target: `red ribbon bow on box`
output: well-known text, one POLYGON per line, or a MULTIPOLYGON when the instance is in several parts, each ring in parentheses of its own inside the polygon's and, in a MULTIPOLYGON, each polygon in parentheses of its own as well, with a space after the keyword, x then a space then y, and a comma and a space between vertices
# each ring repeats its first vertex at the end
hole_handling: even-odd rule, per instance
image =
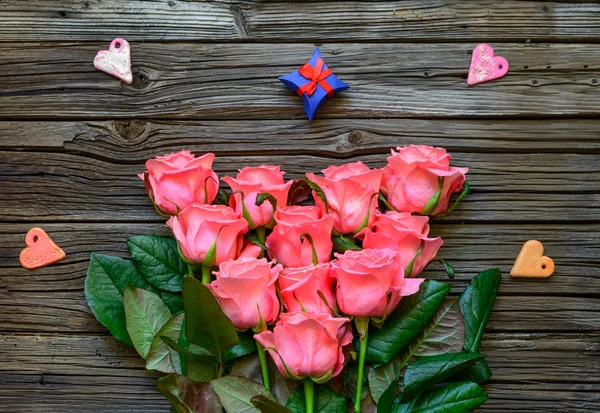
POLYGON ((325 79, 333 73, 328 67, 323 71, 324 61, 319 57, 314 68, 308 63, 301 67, 298 72, 303 77, 311 81, 310 82, 298 88, 297 92, 301 97, 305 92, 309 97, 314 93, 318 83, 326 91, 329 97, 333 96, 334 92, 333 88, 329 85, 325 79))

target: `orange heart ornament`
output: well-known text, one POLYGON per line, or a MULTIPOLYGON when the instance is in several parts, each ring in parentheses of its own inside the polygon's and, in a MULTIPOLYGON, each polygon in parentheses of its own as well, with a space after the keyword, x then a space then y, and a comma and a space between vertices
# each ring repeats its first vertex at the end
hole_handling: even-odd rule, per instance
POLYGON ((536 240, 528 240, 523 246, 510 272, 511 277, 516 278, 547 278, 553 274, 555 267, 553 260, 548 257, 543 255, 544 249, 542 243, 536 240))
POLYGON ((27 269, 36 269, 60 261, 66 257, 64 251, 53 242, 43 229, 39 228, 33 228, 28 231, 25 241, 27 246, 20 254, 20 261, 22 266, 27 269))

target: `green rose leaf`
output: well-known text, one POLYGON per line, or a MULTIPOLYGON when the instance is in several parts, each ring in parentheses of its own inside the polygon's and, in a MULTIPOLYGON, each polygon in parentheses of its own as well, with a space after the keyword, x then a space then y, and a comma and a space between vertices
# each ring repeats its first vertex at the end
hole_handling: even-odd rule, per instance
POLYGON ((397 378, 390 382, 388 387, 381 395, 377 404, 377 413, 390 413, 394 402, 398 394, 398 385, 401 378, 400 374, 397 378))
POLYGON ((211 386, 219 397, 223 406, 227 413, 260 413, 260 410, 252 404, 251 399, 256 396, 263 396, 269 400, 275 401, 274 396, 270 393, 261 385, 251 380, 245 378, 232 376, 226 376, 211 381, 211 386))
POLYGON ((173 407, 173 410, 179 413, 195 413, 199 412, 206 413, 222 413, 222 406, 216 394, 208 383, 199 383, 181 375, 169 374, 169 375, 159 378, 157 384, 157 388, 162 395, 169 400, 173 407))
POLYGON ((152 292, 131 286, 126 286, 123 296, 127 329, 136 350, 141 357, 146 359, 154 337, 171 317, 170 311, 158 296, 152 292))
POLYGON ((336 252, 340 253, 344 253, 348 250, 360 250, 362 249, 353 242, 350 238, 343 236, 333 236, 332 239, 333 244, 333 248, 336 252))
POLYGON ((481 384, 490 378, 492 374, 485 360, 479 360, 473 364, 473 365, 453 376, 452 381, 469 381, 481 384))
POLYGON ((251 354, 257 351, 256 341, 254 339, 252 334, 248 333, 238 333, 238 337, 239 341, 236 345, 225 352, 223 358, 227 361, 232 360, 245 355, 251 354))
POLYGON ((185 277, 183 284, 183 295, 186 318, 186 330, 185 335, 189 341, 207 350, 220 360, 223 360, 225 352, 238 344, 239 340, 237 332, 229 319, 225 316, 218 303, 208 288, 199 281, 190 277, 185 277))
POLYGON ((128 239, 127 244, 133 260, 140 273, 147 279, 150 284, 159 289, 173 292, 177 292, 181 291, 183 278, 187 273, 187 266, 181 259, 178 252, 177 242, 174 238, 152 235, 138 235, 128 239))
POLYGON ((396 379, 400 372, 397 363, 392 362, 376 367, 372 366, 369 368, 368 375, 368 381, 370 393, 376 403, 377 403, 382 395, 388 388, 392 382, 396 379))
MULTIPOLYGON (((189 342, 186 337, 185 333, 186 329, 186 319, 184 317, 179 338, 176 344, 183 352, 179 352, 183 376, 184 375, 198 382, 208 382, 216 377, 217 373, 217 359, 207 350, 189 342), (201 357, 189 357, 186 355, 188 351, 192 354, 201 355, 201 357)), ((168 345, 170 338, 165 337, 168 345)))
POLYGON ((126 327, 125 313, 123 301, 123 293, 127 284, 154 291, 153 287, 145 280, 137 270, 133 262, 119 257, 92 253, 85 283, 84 293, 88 305, 96 317, 116 338, 129 345, 133 345, 126 327))
POLYGON ((478 353, 466 353, 462 352, 451 353, 434 356, 423 357, 414 362, 409 364, 404 375, 404 387, 401 400, 405 402, 413 399, 423 392, 444 381, 448 378, 457 373, 472 365, 478 360, 482 360, 485 356, 478 353))
MULTIPOLYGON (((314 413, 348 413, 346 399, 333 391, 327 384, 315 386, 314 405, 314 413)), ((306 407, 304 391, 302 386, 298 386, 292 393, 287 403, 287 407, 294 413, 306 413, 306 407)))
MULTIPOLYGON (((168 336, 160 335, 160 340, 164 342, 167 346, 177 353, 186 357, 194 359, 200 360, 211 363, 216 363, 219 361, 206 350, 192 344, 189 348, 184 348, 177 342, 173 338, 168 336)), ((156 335, 159 336, 160 332, 156 335)))
POLYGON ((170 347, 163 339, 177 340, 179 337, 184 316, 184 314, 180 314, 175 316, 165 323, 155 336, 151 344, 146 361, 146 369, 160 371, 166 373, 173 373, 182 374, 181 363, 179 353, 170 347))
POLYGON ((162 300, 169 309, 172 314, 175 315, 183 312, 184 310, 183 302, 183 298, 181 293, 177 293, 161 290, 159 293, 162 300))
POLYGON ((398 353, 406 348, 423 330, 430 322, 438 311, 445 296, 449 293, 451 285, 446 283, 431 280, 427 280, 421 284, 419 292, 401 300, 399 306, 387 319, 381 329, 372 329, 369 336, 366 360, 368 364, 382 364, 390 362, 398 353))
POLYGON ((491 269, 481 273, 474 277, 470 284, 463 292, 460 297, 460 308, 464 318, 465 326, 465 336, 464 349, 468 352, 473 352, 478 350, 497 295, 501 279, 501 273, 499 269, 491 269))
POLYGON ((438 386, 409 403, 405 404, 397 404, 393 406, 391 413, 458 413, 469 412, 484 403, 488 398, 487 393, 479 386, 475 383, 469 382, 460 382, 448 384, 438 386))
POLYGON ((251 402, 255 407, 259 409, 261 413, 294 413, 290 409, 270 399, 265 396, 260 395, 252 398, 251 402))

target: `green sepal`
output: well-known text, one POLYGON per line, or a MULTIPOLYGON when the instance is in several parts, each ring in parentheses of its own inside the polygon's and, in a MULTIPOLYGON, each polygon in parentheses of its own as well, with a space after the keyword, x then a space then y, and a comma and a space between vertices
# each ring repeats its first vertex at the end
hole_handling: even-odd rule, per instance
POLYGON ((429 200, 427 203, 419 213, 422 215, 429 215, 435 210, 439 203, 444 183, 444 177, 439 177, 438 180, 439 189, 429 200))
POLYGON ((306 182, 309 186, 319 197, 324 202, 326 215, 327 214, 329 213, 328 204, 325 193, 324 192, 320 187, 319 185, 313 182, 306 178, 305 180, 306 182))

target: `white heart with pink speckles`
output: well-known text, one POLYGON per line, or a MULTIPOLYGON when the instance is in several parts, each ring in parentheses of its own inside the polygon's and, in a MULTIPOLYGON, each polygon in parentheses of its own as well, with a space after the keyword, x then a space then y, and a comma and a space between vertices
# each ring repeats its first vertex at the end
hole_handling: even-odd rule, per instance
POLYGON ((119 79, 128 84, 132 84, 133 78, 131 68, 131 62, 130 45, 125 39, 119 38, 115 38, 111 43, 108 50, 99 50, 94 60, 94 64, 95 68, 111 75, 119 79))

